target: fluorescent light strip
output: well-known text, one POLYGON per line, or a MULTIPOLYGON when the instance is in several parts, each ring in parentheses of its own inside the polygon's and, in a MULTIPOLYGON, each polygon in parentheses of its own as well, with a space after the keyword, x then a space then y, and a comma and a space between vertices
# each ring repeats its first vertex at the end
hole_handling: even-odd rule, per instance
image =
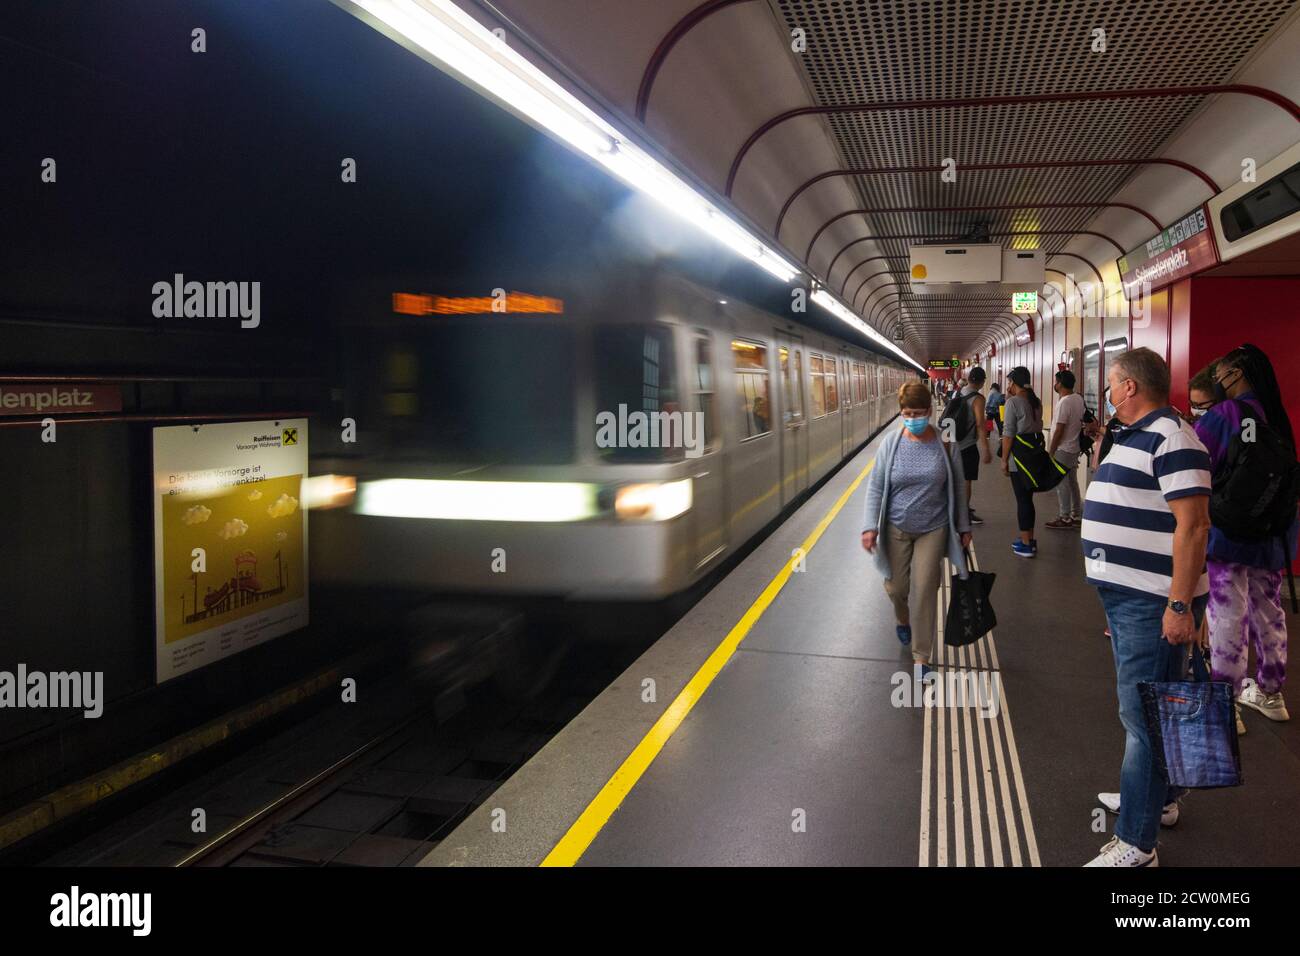
POLYGON ((813 301, 835 316, 871 339, 878 344, 887 348, 909 364, 921 371, 926 370, 890 340, 871 327, 868 323, 842 303, 839 299, 824 288, 820 288, 812 294, 813 301))
MULTIPOLYGON (((453 72, 597 162, 632 187, 643 192, 784 283, 793 280, 803 271, 640 147, 449 0, 339 0, 357 7, 433 56, 453 72)), ((917 368, 922 367, 830 294, 820 290, 813 298, 834 315, 917 368)))
POLYGON ((644 192, 785 283, 796 277, 800 270, 578 100, 449 0, 350 0, 353 4, 434 56, 450 69, 611 171, 630 186, 644 192))

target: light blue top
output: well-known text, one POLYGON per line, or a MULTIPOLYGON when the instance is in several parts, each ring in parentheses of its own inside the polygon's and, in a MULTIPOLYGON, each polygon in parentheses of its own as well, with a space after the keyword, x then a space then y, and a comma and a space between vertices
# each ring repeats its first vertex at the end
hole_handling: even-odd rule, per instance
MULTIPOLYGON (((879 532, 873 559, 877 569, 886 580, 890 579, 891 571, 888 556, 889 507, 893 491, 893 461, 905 429, 901 427, 883 438, 877 451, 875 462, 867 481, 863 530, 879 532)), ((932 476, 936 484, 943 483, 945 488, 948 530, 947 555, 960 578, 968 577, 959 535, 971 529, 963 485, 958 482, 953 450, 942 444, 944 469, 932 476)))
POLYGON ((929 441, 903 440, 895 452, 890 478, 892 493, 889 500, 888 517, 890 524, 908 533, 923 534, 945 525, 947 518, 946 485, 942 479, 944 451, 938 435, 932 435, 929 441))

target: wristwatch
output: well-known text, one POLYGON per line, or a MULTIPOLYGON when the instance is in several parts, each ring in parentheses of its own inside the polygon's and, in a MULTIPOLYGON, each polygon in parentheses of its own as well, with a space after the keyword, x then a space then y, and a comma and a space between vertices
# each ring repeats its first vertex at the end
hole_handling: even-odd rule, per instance
POLYGON ((1168 608, 1179 614, 1187 613, 1189 609, 1189 605, 1184 602, 1176 600, 1169 600, 1167 604, 1168 608))

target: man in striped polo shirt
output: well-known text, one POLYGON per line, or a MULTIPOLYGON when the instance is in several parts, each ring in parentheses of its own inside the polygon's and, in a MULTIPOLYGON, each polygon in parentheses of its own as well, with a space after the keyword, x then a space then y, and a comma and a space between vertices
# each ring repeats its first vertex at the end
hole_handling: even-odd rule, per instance
POLYGON ((1207 599, 1206 550, 1209 531, 1210 458, 1193 430, 1168 403, 1171 373, 1162 358, 1148 348, 1138 348, 1116 356, 1108 372, 1109 413, 1121 425, 1086 494, 1081 535, 1088 581, 1098 589, 1112 635, 1120 718, 1127 734, 1119 794, 1099 793, 1099 802, 1119 814, 1114 837, 1088 866, 1157 866, 1156 843, 1160 822, 1172 825, 1178 814, 1177 794, 1162 773, 1147 730, 1137 683, 1184 679, 1188 647, 1196 638, 1207 599))

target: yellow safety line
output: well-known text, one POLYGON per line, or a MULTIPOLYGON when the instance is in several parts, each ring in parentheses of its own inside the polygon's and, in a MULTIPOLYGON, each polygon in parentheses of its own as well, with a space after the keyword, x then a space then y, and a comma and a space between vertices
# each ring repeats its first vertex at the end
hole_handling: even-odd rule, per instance
MULTIPOLYGON (((572 866, 577 862, 735 652, 742 641, 787 582, 798 559, 793 555, 707 659, 543 861, 541 866, 572 866)), ((809 552, 855 491, 874 465, 874 458, 848 487, 803 543, 801 550, 805 556, 809 552)))

